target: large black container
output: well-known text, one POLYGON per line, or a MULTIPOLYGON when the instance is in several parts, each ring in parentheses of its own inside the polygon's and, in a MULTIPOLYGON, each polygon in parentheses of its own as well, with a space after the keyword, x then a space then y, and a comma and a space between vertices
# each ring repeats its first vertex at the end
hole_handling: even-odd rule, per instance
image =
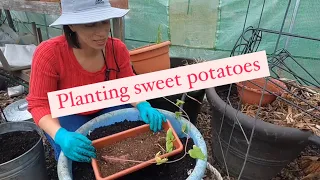
POLYGON ((238 123, 240 123, 249 141, 254 125, 255 119, 248 116, 238 111, 221 99, 217 93, 217 91, 226 91, 228 94, 229 85, 216 88, 210 88, 206 90, 206 95, 212 110, 212 118, 211 122, 213 130, 212 129, 213 141, 213 154, 218 161, 220 165, 225 167, 226 162, 228 171, 233 176, 238 177, 244 163, 245 163, 245 167, 240 179, 243 180, 269 180, 276 176, 284 167, 298 157, 301 152, 308 144, 310 142, 320 145, 320 138, 314 135, 310 132, 303 131, 293 128, 284 127, 276 125, 259 120, 256 123, 255 132, 253 137, 247 162, 244 161, 248 146, 247 141, 238 123), (220 142, 217 135, 220 130, 221 127, 220 142), (226 151, 229 144, 229 149, 226 157, 226 151), (224 157, 223 157, 221 149, 223 149, 224 157))
MULTIPOLYGON (((29 150, 20 156, 7 162, 0 164, 0 179, 3 180, 49 180, 46 169, 44 149, 43 145, 42 138, 40 137, 37 143, 29 150)), ((31 122, 10 122, 6 123, 0 124, 0 134, 17 131, 31 131, 35 130, 41 135, 42 131, 35 124, 31 122)), ((5 146, 5 144, 1 144, 1 146, 5 146)))
MULTIPOLYGON (((201 104, 198 103, 200 102, 202 103, 205 94, 205 90, 198 90, 196 91, 188 92, 187 95, 198 100, 199 102, 196 101, 186 96, 185 100, 185 104, 183 106, 184 111, 187 113, 190 119, 191 123, 196 124, 197 117, 201 109, 201 104)), ((155 98, 157 99, 148 100, 153 107, 166 110, 173 112, 179 111, 179 108, 174 105, 163 98, 155 98)), ((182 66, 187 62, 190 64, 194 63, 196 61, 193 59, 174 57, 170 57, 170 62, 171 68, 176 68, 182 66)), ((181 99, 183 95, 183 93, 170 96, 166 96, 166 98, 175 103, 177 99, 181 99)))

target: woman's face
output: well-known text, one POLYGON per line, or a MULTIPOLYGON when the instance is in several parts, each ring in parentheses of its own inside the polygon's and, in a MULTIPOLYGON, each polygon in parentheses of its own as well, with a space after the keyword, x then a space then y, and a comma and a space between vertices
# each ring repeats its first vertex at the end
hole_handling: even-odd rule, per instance
POLYGON ((74 25, 70 25, 71 30, 76 33, 77 33, 80 45, 82 48, 89 47, 96 49, 103 49, 105 46, 110 30, 110 20, 100 22, 87 24, 74 25))

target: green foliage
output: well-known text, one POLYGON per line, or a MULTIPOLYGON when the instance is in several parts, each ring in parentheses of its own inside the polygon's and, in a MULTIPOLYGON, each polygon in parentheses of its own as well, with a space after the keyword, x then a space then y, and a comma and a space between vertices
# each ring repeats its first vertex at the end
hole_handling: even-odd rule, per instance
POLYGON ((170 127, 167 131, 166 138, 166 152, 172 152, 173 150, 173 143, 175 139, 173 133, 172 129, 170 127))
POLYGON ((169 141, 167 141, 166 144, 166 150, 168 153, 173 151, 173 142, 169 141))
POLYGON ((184 123, 182 126, 182 132, 186 133, 187 129, 187 124, 184 123))
MULTIPOLYGON (((185 153, 184 156, 188 154, 189 154, 190 157, 196 159, 205 160, 206 158, 201 149, 195 145, 192 146, 194 147, 187 152, 185 149, 185 153)), ((175 138, 173 134, 173 130, 170 128, 169 128, 166 133, 166 153, 172 152, 174 147, 173 141, 174 143, 175 139, 175 138)), ((182 110, 180 111, 175 112, 176 119, 180 119, 183 115, 184 112, 185 114, 187 113, 183 111, 181 107, 185 102, 181 100, 177 99, 176 103, 170 102, 177 106, 177 107, 182 110)), ((169 160, 166 158, 160 158, 160 153, 162 152, 158 152, 155 157, 156 163, 158 165, 160 165, 167 162, 169 160)), ((188 128, 187 123, 180 122, 183 123, 181 127, 182 132, 186 134, 189 139, 189 137, 188 132, 187 134, 188 128)), ((158 31, 159 32, 160 30, 160 25, 158 31)), ((187 117, 189 121, 191 120, 187 117)))
POLYGON ((179 107, 186 102, 183 101, 178 99, 177 100, 177 101, 175 105, 179 107))
POLYGON ((175 112, 176 119, 180 119, 182 115, 182 112, 177 112, 179 111, 175 112))
POLYGON ((161 152, 160 151, 156 154, 155 158, 156 162, 156 165, 160 165, 168 161, 168 159, 166 158, 161 158, 160 155, 161 152))
POLYGON ((203 153, 200 148, 195 145, 193 145, 193 148, 188 151, 188 153, 190 156, 191 157, 195 159, 198 159, 205 160, 206 157, 203 153))
MULTIPOLYGON (((175 104, 178 108, 179 107, 186 102, 183 101, 178 99, 177 100, 175 104)), ((175 112, 176 119, 180 119, 182 116, 182 112, 176 111, 178 112, 175 112)))
POLYGON ((161 43, 162 39, 161 28, 161 24, 159 24, 157 34, 157 38, 156 42, 157 44, 161 43))

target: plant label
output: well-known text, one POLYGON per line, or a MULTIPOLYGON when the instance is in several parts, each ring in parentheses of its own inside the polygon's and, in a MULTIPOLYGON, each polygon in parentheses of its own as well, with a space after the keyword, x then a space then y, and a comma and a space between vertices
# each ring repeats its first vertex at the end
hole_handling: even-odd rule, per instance
POLYGON ((95 110, 152 99, 177 94, 229 84, 259 78, 270 76, 267 58, 265 50, 248 54, 230 57, 217 60, 208 61, 196 64, 165 70, 124 78, 72 88, 49 92, 48 97, 51 111, 53 118, 74 114, 95 110))

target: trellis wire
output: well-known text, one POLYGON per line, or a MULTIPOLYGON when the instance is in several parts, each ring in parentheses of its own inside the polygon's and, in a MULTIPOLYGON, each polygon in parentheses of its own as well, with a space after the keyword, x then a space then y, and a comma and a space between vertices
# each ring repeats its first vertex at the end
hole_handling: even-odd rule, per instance
MULTIPOLYGON (((292 93, 288 90, 274 83, 271 79, 275 79, 284 82, 281 78, 281 75, 275 71, 275 67, 290 74, 301 84, 303 83, 314 86, 318 88, 320 87, 320 82, 299 63, 290 53, 287 49, 290 38, 298 38, 320 42, 319 38, 304 36, 291 33, 295 22, 295 18, 300 4, 300 0, 297 0, 295 6, 290 25, 289 33, 283 31, 284 26, 288 13, 291 4, 291 0, 289 0, 281 26, 280 31, 260 28, 261 21, 266 0, 263 1, 261 12, 257 28, 250 26, 246 28, 247 19, 251 0, 249 0, 244 23, 243 30, 234 47, 230 55, 232 56, 250 53, 257 51, 261 42, 264 33, 276 34, 278 37, 276 41, 274 51, 268 58, 269 67, 271 72, 275 74, 276 78, 270 77, 265 77, 266 80, 263 86, 257 84, 251 81, 247 81, 263 89, 262 96, 259 103, 258 111, 254 117, 255 121, 249 138, 247 136, 238 118, 238 113, 241 112, 241 96, 238 103, 237 112, 230 136, 227 148, 225 154, 222 148, 220 137, 225 118, 226 110, 228 105, 233 106, 230 99, 230 95, 232 87, 232 83, 230 86, 228 91, 227 100, 225 107, 219 132, 217 134, 223 159, 226 172, 228 177, 230 176, 226 162, 226 157, 227 157, 234 128, 235 128, 236 123, 240 128, 248 146, 244 161, 238 179, 240 179, 247 161, 254 132, 255 132, 255 126, 258 119, 258 115, 261 108, 261 103, 265 92, 275 95, 277 99, 291 105, 316 119, 320 120, 320 116, 317 115, 305 110, 298 105, 266 89, 266 84, 269 82, 281 88, 282 90, 313 108, 314 111, 320 112, 320 107, 316 107, 305 100, 292 93), (285 60, 289 59, 304 71, 309 77, 315 81, 315 83, 309 81, 298 74, 288 67, 285 60), (288 36, 287 40, 285 44, 285 48, 278 49, 279 43, 281 36, 288 36), (245 36, 249 34, 249 37, 245 36)), ((241 92, 241 93, 245 92, 243 87, 241 92)))

